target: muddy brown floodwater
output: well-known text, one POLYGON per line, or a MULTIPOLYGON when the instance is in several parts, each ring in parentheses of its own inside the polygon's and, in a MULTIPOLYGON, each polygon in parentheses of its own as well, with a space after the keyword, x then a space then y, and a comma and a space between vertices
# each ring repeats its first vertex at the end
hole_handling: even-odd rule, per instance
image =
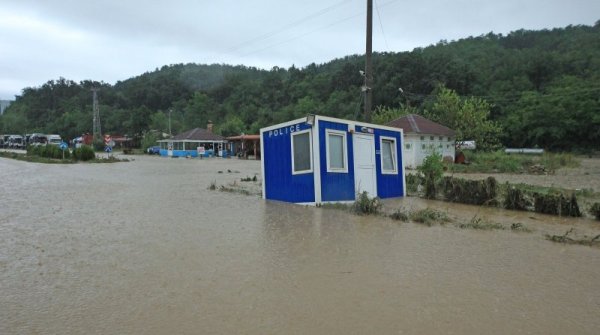
MULTIPOLYGON (((539 233, 463 230, 450 225, 429 227, 377 217, 354 216, 342 211, 263 201, 260 197, 208 190, 209 183, 226 184, 260 172, 259 162, 230 159, 185 160, 135 156, 133 162, 113 164, 47 165, 0 159, 0 334, 440 334, 597 334, 600 327, 600 249, 583 246, 550 243, 539 233)), ((386 205, 422 206, 409 199, 388 201, 386 205)), ((548 226, 566 229, 574 223, 553 222, 548 226)), ((599 229, 592 223, 586 223, 589 229, 599 229)))

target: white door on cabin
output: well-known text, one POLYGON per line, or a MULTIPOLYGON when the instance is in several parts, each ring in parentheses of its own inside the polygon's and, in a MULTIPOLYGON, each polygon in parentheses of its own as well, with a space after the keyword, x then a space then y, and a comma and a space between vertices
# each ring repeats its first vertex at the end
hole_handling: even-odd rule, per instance
POLYGON ((377 196, 376 187, 376 173, 374 137, 372 135, 354 134, 353 138, 355 185, 355 190, 357 194, 366 191, 371 198, 377 196))

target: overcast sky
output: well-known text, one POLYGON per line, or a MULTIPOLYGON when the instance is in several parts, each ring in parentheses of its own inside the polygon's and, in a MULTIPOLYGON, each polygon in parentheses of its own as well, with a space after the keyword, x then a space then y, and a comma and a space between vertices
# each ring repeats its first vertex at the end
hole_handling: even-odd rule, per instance
MULTIPOLYGON (((209 63, 240 64, 268 69, 277 66, 286 68, 292 65, 303 67, 313 62, 318 64, 348 55, 365 53, 366 0, 169 0, 0 0, 0 99, 13 99, 23 88, 40 86, 49 80, 62 77, 76 81, 88 79, 114 83, 165 65, 181 63, 209 63)), ((395 0, 375 0, 373 32, 373 51, 408 51, 435 43, 442 39, 451 40, 493 32, 505 34, 518 29, 541 29, 583 24, 592 26, 600 17, 600 0, 421 0, 417 1, 395 0)))

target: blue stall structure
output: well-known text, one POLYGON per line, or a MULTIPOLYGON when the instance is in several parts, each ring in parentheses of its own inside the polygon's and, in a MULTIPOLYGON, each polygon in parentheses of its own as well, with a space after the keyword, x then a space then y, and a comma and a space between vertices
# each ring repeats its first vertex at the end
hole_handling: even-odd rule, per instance
POLYGON ((158 141, 160 148, 160 155, 167 157, 196 157, 225 156, 224 152, 227 152, 226 147, 228 141, 223 137, 217 134, 212 133, 212 131, 200 128, 195 128, 177 135, 170 139, 162 140, 158 141))
POLYGON ((358 194, 366 191, 370 197, 388 198, 401 197, 406 194, 404 165, 402 153, 403 143, 403 129, 315 115, 310 115, 304 118, 260 129, 262 159, 263 193, 264 199, 302 204, 317 205, 323 203, 350 202, 355 201, 358 194))

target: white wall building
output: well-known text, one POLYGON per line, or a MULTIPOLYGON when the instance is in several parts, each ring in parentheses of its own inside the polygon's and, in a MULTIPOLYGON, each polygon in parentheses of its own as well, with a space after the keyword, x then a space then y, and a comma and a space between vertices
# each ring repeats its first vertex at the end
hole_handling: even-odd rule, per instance
POLYGON ((400 128, 404 129, 404 143, 403 152, 406 168, 415 168, 421 165, 426 157, 430 155, 434 151, 440 153, 445 160, 454 162, 455 152, 455 132, 447 127, 427 119, 417 114, 409 114, 409 115, 396 119, 386 124, 388 126, 400 128))

